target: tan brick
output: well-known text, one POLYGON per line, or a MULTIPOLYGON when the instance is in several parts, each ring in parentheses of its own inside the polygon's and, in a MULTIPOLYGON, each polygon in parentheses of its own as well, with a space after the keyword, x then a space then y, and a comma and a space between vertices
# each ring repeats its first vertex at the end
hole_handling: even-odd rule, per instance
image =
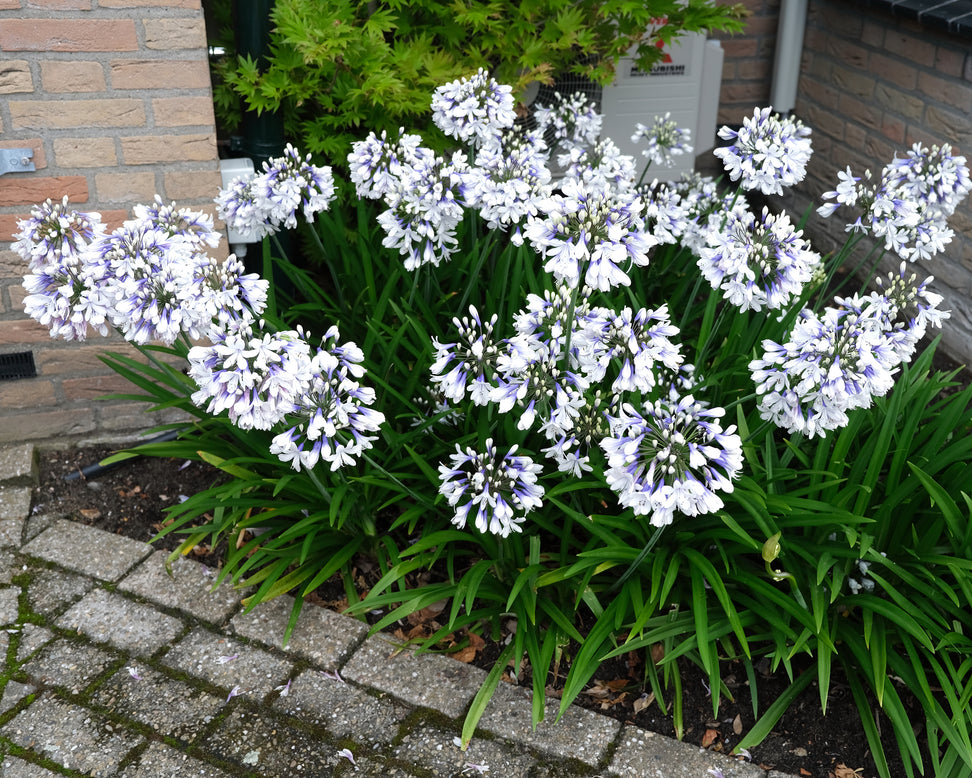
POLYGON ((872 128, 879 128, 882 116, 880 109, 853 96, 845 94, 840 94, 836 108, 848 119, 855 121, 872 128))
POLYGON ((753 38, 741 38, 724 39, 721 44, 724 51, 725 58, 730 59, 739 59, 752 57, 756 56, 758 49, 758 42, 753 38))
POLYGON ((40 8, 50 10, 92 10, 92 0, 27 0, 27 8, 40 8))
POLYGON ((22 284, 18 283, 8 287, 8 294, 10 299, 11 309, 20 312, 24 310, 23 303, 24 298, 28 295, 22 284))
POLYGON ((885 49, 890 52, 904 59, 926 67, 934 66, 936 51, 936 46, 931 42, 900 30, 888 30, 885 37, 885 49))
POLYGON ((947 139, 947 142, 954 146, 972 148, 972 123, 969 116, 959 114, 936 106, 928 105, 925 116, 926 120, 925 125, 928 131, 935 133, 947 139))
POLYGON ((33 150, 33 155, 30 159, 34 164, 36 170, 40 170, 47 167, 47 160, 42 140, 38 138, 8 140, 0 140, 0 148, 29 148, 33 150))
POLYGON ((215 134, 188 134, 184 135, 145 136, 121 137, 123 164, 156 164, 162 162, 207 161, 217 159, 215 134))
POLYGON ((834 87, 863 99, 869 99, 875 90, 875 79, 863 73, 849 69, 839 65, 834 65, 832 76, 834 87))
POLYGON ((0 177, 0 206, 33 205, 44 201, 49 198, 59 200, 66 194, 73 202, 86 202, 88 198, 87 179, 81 176, 34 177, 6 176, 0 177))
POLYGON ((941 74, 961 78, 967 61, 967 54, 965 50, 951 48, 940 45, 936 50, 935 65, 935 71, 941 74))
POLYGON ((110 67, 112 86, 116 89, 154 89, 167 88, 190 89, 208 89, 210 85, 209 66, 206 60, 113 60, 110 67))
POLYGON ((43 88, 48 92, 55 93, 78 93, 104 91, 106 84, 103 67, 98 61, 46 61, 41 63, 41 72, 43 88))
POLYGON ((864 21, 860 38, 861 43, 877 49, 883 49, 886 30, 886 26, 875 19, 871 19, 869 15, 864 21))
POLYGON ((155 174, 150 172, 128 172, 124 173, 101 173, 95 175, 95 189, 98 202, 131 204, 138 202, 151 202, 157 190, 155 182, 155 174))
POLYGON ((0 10, 15 10, 21 8, 21 0, 0 0, 0 10))
POLYGON ((35 362, 39 375, 50 377, 65 375, 81 376, 85 374, 102 373, 110 370, 98 357, 110 350, 125 352, 132 351, 131 347, 120 340, 99 338, 92 342, 101 345, 79 345, 57 342, 48 347, 39 348, 35 353, 35 362))
POLYGON ((132 384, 126 379, 114 373, 104 375, 62 380, 61 389, 66 400, 70 401, 83 400, 95 400, 101 398, 108 394, 126 392, 131 392, 133 388, 132 384))
POLYGON ((918 70, 911 62, 883 55, 875 52, 871 56, 871 70, 880 80, 887 81, 905 90, 912 90, 916 88, 918 70))
POLYGON ((872 133, 866 137, 863 152, 880 164, 874 166, 876 167, 882 167, 893 159, 895 153, 898 149, 896 145, 889 142, 882 137, 872 133))
POLYGON ((920 121, 924 112, 925 105, 921 98, 914 95, 884 84, 879 83, 875 88, 874 93, 875 102, 890 112, 914 121, 920 121))
POLYGON ((826 37, 826 50, 829 55, 844 66, 853 69, 868 69, 869 51, 857 43, 834 35, 826 37))
POLYGON ((8 105, 14 128, 62 129, 100 127, 127 127, 144 126, 146 121, 145 109, 141 101, 136 99, 101 99, 69 100, 65 99, 54 101, 11 101, 8 105))
POLYGON ((0 62, 0 94, 29 93, 34 92, 34 87, 29 62, 25 60, 9 60, 0 62))
POLYGON ((207 46, 207 39, 205 26, 203 18, 178 18, 174 19, 144 19, 143 24, 145 32, 145 45, 147 49, 169 51, 183 49, 196 49, 205 50, 207 46))
POLYGON ((135 51, 138 47, 134 20, 86 19, 1 19, 0 24, 0 49, 7 51, 58 51, 62 52, 85 51, 135 51))
POLYGON ((972 86, 953 79, 944 79, 926 72, 921 72, 918 78, 919 89, 926 97, 956 108, 961 111, 967 113, 972 112, 972 86))
POLYGON ((167 199, 175 201, 182 201, 215 198, 221 183, 221 177, 218 171, 214 169, 209 171, 166 172, 164 176, 164 194, 167 199))
POLYGON ((152 109, 155 125, 161 127, 191 126, 200 125, 212 128, 215 124, 213 100, 208 96, 202 97, 157 98, 152 100, 152 109))
POLYGON ((92 138, 55 138, 53 142, 54 157, 57 165, 61 167, 80 168, 97 168, 112 167, 117 164, 117 158, 114 139, 110 137, 94 137, 92 138))
POLYGON ((35 408, 52 405, 55 401, 54 385, 48 380, 36 379, 24 379, 7 382, 0 384, 0 407, 6 411, 10 409, 16 409, 35 408))
POLYGON ((0 321, 0 345, 15 345, 46 342, 51 340, 51 335, 47 328, 31 319, 26 319, 0 321))
POLYGON ((5 414, 3 423, 0 427, 0 442, 5 443, 26 441, 85 434, 93 431, 96 427, 94 409, 87 407, 42 412, 31 410, 16 414, 5 414))
POLYGON ((201 0, 99 0, 99 7, 104 8, 146 8, 165 7, 195 9, 201 9, 201 0))

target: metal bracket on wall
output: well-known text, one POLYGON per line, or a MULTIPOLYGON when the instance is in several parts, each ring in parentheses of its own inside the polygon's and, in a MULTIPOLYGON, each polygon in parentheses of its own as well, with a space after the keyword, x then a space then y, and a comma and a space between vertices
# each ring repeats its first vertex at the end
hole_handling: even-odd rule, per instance
POLYGON ((8 149, 0 149, 0 175, 12 172, 28 172, 36 170, 35 164, 32 159, 34 153, 32 148, 12 148, 8 149))

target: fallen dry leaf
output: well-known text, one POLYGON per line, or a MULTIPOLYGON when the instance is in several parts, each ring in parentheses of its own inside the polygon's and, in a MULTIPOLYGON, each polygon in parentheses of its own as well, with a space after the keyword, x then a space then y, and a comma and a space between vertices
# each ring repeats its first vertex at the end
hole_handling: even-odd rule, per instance
POLYGON ((803 768, 799 768, 799 772, 801 776, 808 776, 808 777, 812 775, 811 772, 808 771, 803 768))
POLYGON ((79 512, 84 519, 92 520, 100 519, 102 515, 100 510, 96 509, 80 509, 79 512))
POLYGON ((701 743, 701 748, 708 748, 718 739, 719 731, 715 729, 707 729, 704 734, 701 743))
POLYGON ((634 713, 636 714, 649 707, 655 701, 655 696, 653 692, 651 693, 642 694, 639 698, 634 701, 633 706, 634 713))
POLYGON ((737 714, 732 723, 732 727, 734 734, 739 735, 742 733, 743 727, 741 718, 741 714, 737 714))
POLYGON ((835 767, 834 772, 835 778, 861 778, 861 774, 863 773, 863 768, 852 769, 841 763, 835 767))
POLYGON ((450 655, 455 659, 464 663, 471 663, 475 658, 477 653, 477 649, 470 645, 450 655))

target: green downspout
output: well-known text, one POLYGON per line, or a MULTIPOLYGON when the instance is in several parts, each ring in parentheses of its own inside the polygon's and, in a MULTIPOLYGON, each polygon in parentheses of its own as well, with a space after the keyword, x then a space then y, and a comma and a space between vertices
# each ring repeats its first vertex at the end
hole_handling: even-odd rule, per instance
MULTIPOLYGON (((248 56, 256 60, 260 69, 264 70, 269 61, 271 25, 270 16, 275 0, 235 0, 234 5, 234 27, 237 52, 240 56, 248 56)), ((245 110, 242 117, 241 136, 234 138, 234 149, 253 160, 255 168, 259 171, 268 158, 281 156, 284 149, 284 139, 283 118, 281 113, 265 111, 260 115, 255 111, 245 110)))

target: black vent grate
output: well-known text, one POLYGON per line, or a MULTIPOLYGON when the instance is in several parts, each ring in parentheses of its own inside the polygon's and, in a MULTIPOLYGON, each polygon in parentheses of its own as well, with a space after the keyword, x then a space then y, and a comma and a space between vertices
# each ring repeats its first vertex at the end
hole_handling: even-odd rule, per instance
POLYGON ((4 354, 0 354, 0 381, 34 377, 37 375, 32 351, 4 354))

